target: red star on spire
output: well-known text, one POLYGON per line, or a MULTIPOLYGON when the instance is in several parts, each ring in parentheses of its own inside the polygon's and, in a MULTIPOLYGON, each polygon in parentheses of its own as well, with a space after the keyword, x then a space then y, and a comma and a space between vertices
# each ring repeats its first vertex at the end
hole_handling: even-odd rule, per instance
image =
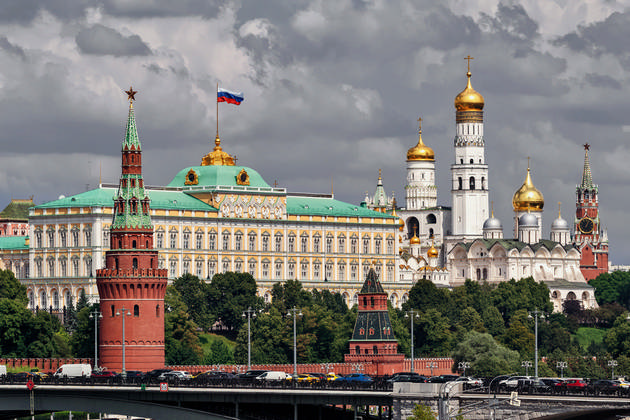
POLYGON ((128 95, 128 100, 131 102, 135 101, 135 94, 139 92, 135 91, 134 91, 132 87, 130 85, 130 89, 127 91, 124 92, 128 95))

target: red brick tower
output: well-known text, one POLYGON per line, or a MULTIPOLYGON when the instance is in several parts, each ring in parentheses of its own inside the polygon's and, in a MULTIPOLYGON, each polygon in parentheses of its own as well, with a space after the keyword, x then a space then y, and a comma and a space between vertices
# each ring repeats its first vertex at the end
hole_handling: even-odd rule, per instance
POLYGON ((600 222, 598 205, 599 203, 598 186, 593 184, 588 152, 590 146, 588 143, 584 145, 585 153, 585 157, 584 166, 581 184, 576 187, 576 210, 574 243, 577 245, 581 252, 581 256, 580 269, 586 280, 589 281, 597 277, 599 274, 608 272, 608 241, 606 231, 602 229, 600 222))
POLYGON ((122 146, 122 171, 117 194, 114 199, 114 207, 110 238, 110 250, 106 252, 106 268, 97 270, 97 284, 103 318, 100 323, 99 338, 100 365, 121 372, 123 365, 123 321, 125 330, 125 369, 145 371, 163 367, 165 363, 164 348, 164 299, 167 283, 167 269, 158 269, 158 252, 153 249, 153 229, 150 216, 150 200, 144 189, 142 174, 141 147, 136 127, 133 105, 135 92, 131 89, 127 92, 130 105, 125 137, 122 146))
POLYGON ((345 363, 371 362, 377 366, 377 375, 390 375, 395 372, 402 370, 405 355, 397 353, 398 343, 394 335, 387 307, 387 295, 379 281, 378 276, 374 269, 371 267, 361 290, 358 295, 358 312, 353 334, 349 344, 349 353, 344 356, 345 363))

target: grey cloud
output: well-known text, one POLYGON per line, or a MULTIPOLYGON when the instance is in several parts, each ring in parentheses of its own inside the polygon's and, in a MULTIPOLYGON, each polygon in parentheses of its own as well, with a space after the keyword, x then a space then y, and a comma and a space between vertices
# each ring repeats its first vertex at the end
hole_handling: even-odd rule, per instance
POLYGON ((585 81, 590 85, 594 87, 599 87, 611 89, 621 89, 622 87, 621 83, 613 78, 607 75, 598 74, 594 73, 589 73, 585 75, 585 81))
POLYGON ((521 45, 520 50, 516 53, 521 55, 524 53, 523 46, 531 47, 535 38, 539 37, 538 25, 527 13, 523 6, 516 4, 513 5, 499 4, 496 13, 492 16, 482 13, 481 24, 489 29, 489 30, 498 34, 505 39, 517 44, 521 45))
POLYGON ((105 12, 114 16, 119 16, 139 18, 188 16, 199 15, 208 18, 216 17, 222 5, 225 6, 228 2, 216 0, 135 0, 131 1, 127 0, 103 0, 102 3, 105 12))
POLYGON ((94 2, 87 0, 74 0, 70 1, 66 0, 2 0, 0 3, 0 22, 25 23, 31 22, 38 14, 41 10, 45 10, 61 19, 66 20, 79 17, 84 15, 86 7, 94 6, 94 2))
POLYGON ((24 50, 20 47, 8 41, 8 39, 4 36, 0 36, 0 49, 4 50, 12 54, 20 56, 21 58, 25 58, 25 54, 24 50))
POLYGON ((578 52, 583 52, 591 56, 597 57, 604 53, 621 55, 627 58, 630 53, 630 45, 627 40, 630 39, 630 11, 622 13, 618 12, 613 13, 604 20, 588 25, 580 25, 576 31, 567 34, 554 40, 553 44, 557 46, 566 46, 572 50, 578 52))
POLYGON ((124 36, 114 29, 98 24, 92 27, 81 30, 77 35, 75 39, 77 45, 82 53, 98 55, 131 56, 137 55, 142 56, 151 54, 151 51, 138 35, 124 36))

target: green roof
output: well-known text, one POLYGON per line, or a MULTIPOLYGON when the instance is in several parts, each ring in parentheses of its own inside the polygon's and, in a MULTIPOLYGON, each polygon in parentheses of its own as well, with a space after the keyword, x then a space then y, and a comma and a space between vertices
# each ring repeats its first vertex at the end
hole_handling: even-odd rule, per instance
POLYGON ((570 289, 578 287, 584 289, 594 289, 594 287, 585 282, 584 283, 580 282, 573 282, 563 279, 553 279, 555 280, 545 281, 543 282, 550 288, 568 288, 570 289))
POLYGON ((0 220, 22 220, 27 221, 29 213, 29 208, 34 206, 32 199, 28 199, 20 200, 12 199, 10 203, 0 213, 0 220))
POLYGON ((326 197, 292 196, 288 196, 286 207, 287 214, 296 215, 311 215, 334 216, 359 217, 390 218, 397 218, 392 215, 371 210, 367 208, 326 197))
POLYGON ((258 172, 251 168, 240 166, 218 165, 208 165, 206 166, 198 166, 188 167, 179 171, 173 179, 168 185, 168 187, 181 187, 193 189, 204 187, 229 186, 230 187, 248 187, 243 185, 237 184, 237 176, 244 170, 249 177, 249 187, 264 188, 271 188, 258 172), (198 184, 190 185, 185 184, 192 169, 197 176, 198 184))
POLYGON ((28 251, 29 247, 26 243, 28 236, 6 236, 4 237, 0 237, 0 250, 18 250, 23 249, 28 251))
MULTIPOLYGON (((151 209, 182 210, 217 211, 217 209, 192 196, 180 191, 145 190, 151 199, 151 209)), ((63 198, 39 205, 34 207, 37 209, 54 208, 75 207, 113 207, 113 201, 117 188, 102 187, 96 189, 68 197, 63 198)))

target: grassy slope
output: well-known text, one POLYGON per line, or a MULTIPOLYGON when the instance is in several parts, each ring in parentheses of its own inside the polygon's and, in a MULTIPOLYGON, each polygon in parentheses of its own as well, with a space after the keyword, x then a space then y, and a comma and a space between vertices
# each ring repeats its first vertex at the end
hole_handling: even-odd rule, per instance
POLYGON ((579 327, 576 333, 573 337, 579 343, 581 347, 585 349, 589 346, 591 342, 601 343, 603 340, 603 338, 607 331, 606 329, 602 329, 586 327, 579 327))
POLYGON ((210 353, 210 346, 215 340, 219 340, 224 342, 229 347, 231 351, 234 351, 235 345, 236 347, 236 342, 228 339, 223 336, 215 334, 209 333, 203 333, 199 335, 200 341, 204 354, 210 353))

